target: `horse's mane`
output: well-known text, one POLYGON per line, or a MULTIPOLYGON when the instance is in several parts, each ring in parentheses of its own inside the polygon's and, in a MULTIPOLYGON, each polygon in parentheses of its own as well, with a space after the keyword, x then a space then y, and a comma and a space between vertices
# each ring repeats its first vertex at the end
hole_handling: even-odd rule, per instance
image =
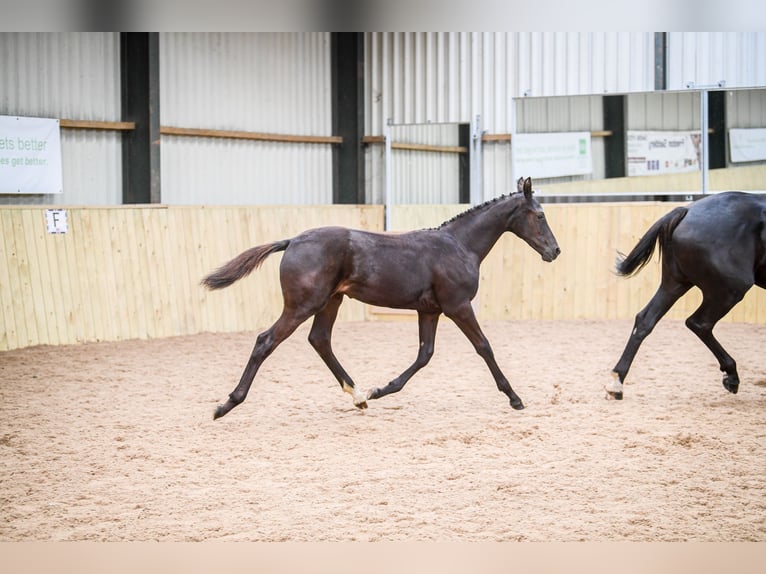
POLYGON ((441 223, 438 227, 431 229, 441 229, 449 224, 470 214, 483 209, 498 202, 519 194, 524 192, 513 192, 515 193, 506 194, 493 198, 470 208, 441 223))

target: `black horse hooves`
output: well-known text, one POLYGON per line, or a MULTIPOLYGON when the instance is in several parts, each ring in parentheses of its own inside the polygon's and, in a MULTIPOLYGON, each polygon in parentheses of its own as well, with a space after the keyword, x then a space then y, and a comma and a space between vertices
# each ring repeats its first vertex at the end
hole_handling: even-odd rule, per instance
POLYGON ((737 376, 725 375, 722 382, 725 389, 733 394, 737 394, 739 385, 739 380, 737 376))
POLYGON ((213 420, 217 420, 225 415, 237 405, 237 403, 235 403, 229 399, 226 403, 218 405, 215 410, 213 416, 213 420))
POLYGON ((526 407, 520 399, 515 402, 512 399, 510 402, 511 407, 515 410, 522 410, 526 407))
POLYGON ((619 391, 618 392, 612 391, 606 391, 607 395, 607 399, 619 400, 623 400, 623 392, 619 391))

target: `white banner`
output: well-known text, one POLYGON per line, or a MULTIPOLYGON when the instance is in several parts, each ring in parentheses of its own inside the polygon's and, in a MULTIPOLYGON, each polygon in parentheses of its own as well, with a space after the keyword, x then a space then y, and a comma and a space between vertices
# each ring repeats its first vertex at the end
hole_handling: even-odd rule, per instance
POLYGON ((748 162, 766 160, 766 128, 740 129, 731 128, 729 132, 730 153, 732 162, 748 162))
POLYGON ((47 194, 62 193, 62 169, 59 120, 55 119, 5 116, 0 116, 0 194, 47 194))
POLYGON ((694 171, 701 169, 701 137, 699 131, 627 131, 627 167, 629 176, 657 175, 662 174, 694 171))
POLYGON ((512 144, 512 153, 514 154, 515 172, 521 176, 537 178, 546 178, 588 174, 592 173, 591 136, 589 132, 563 132, 559 133, 520 133, 514 134, 512 144))

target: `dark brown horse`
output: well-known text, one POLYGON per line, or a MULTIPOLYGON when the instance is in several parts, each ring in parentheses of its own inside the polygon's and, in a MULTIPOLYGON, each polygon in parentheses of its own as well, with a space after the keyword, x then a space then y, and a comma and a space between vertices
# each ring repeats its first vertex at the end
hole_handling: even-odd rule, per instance
POLYGON ((623 396, 623 382, 641 343, 672 305, 694 285, 702 291, 703 299, 701 305, 686 321, 687 327, 698 336, 718 360, 723 375, 723 386, 731 393, 738 393, 739 379, 735 361, 714 337, 712 331, 716 323, 736 305, 753 285, 766 289, 766 197, 739 192, 726 192, 706 197, 686 207, 678 207, 653 224, 630 253, 617 261, 617 273, 624 276, 634 275, 649 261, 658 243, 662 261, 662 274, 659 288, 646 307, 637 314, 633 330, 621 357, 613 370, 614 380, 606 386, 607 396, 620 400, 623 396))
POLYGON ((324 227, 307 231, 295 237, 248 249, 203 279, 202 284, 211 290, 223 288, 246 276, 274 252, 285 251, 280 266, 280 280, 284 302, 282 313, 272 326, 260 334, 239 382, 225 403, 216 408, 214 419, 223 416, 244 400, 260 366, 279 344, 309 317, 315 316, 308 340, 329 368, 344 390, 352 395, 355 406, 366 409, 368 399, 376 399, 400 390, 414 374, 428 363, 434 351, 434 340, 439 317, 442 312, 456 323, 488 365, 499 390, 506 394, 513 409, 525 408, 496 363, 493 352, 476 319, 471 303, 478 290, 480 264, 503 233, 509 230, 522 238, 547 261, 553 261, 561 252, 539 204, 533 197, 531 178, 518 181, 519 192, 492 200, 468 210, 436 228, 399 234, 370 232, 336 227, 324 227), (420 346, 415 362, 386 386, 362 393, 337 360, 331 347, 331 332, 344 295, 377 306, 415 310, 418 314, 420 346))

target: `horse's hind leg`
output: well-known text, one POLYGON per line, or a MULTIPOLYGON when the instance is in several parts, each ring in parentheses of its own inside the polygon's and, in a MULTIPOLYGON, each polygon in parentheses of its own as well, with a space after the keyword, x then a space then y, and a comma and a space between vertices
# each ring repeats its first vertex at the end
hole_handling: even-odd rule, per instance
POLYGON ((744 296, 747 290, 742 291, 729 291, 725 293, 707 293, 703 291, 703 300, 700 306, 686 321, 686 326, 695 333, 714 355, 718 361, 721 371, 725 373, 722 382, 724 387, 733 394, 738 393, 739 379, 735 361, 726 351, 714 336, 712 331, 716 323, 732 309, 744 296))
POLYGON ((507 379, 501 371, 495 360, 493 352, 488 340, 481 330, 470 302, 466 302, 454 311, 445 313, 461 330, 473 345, 477 353, 484 359, 494 378, 498 389, 509 398, 511 407, 516 410, 525 409, 522 400, 516 395, 507 379))
POLYGON ((258 335, 255 345, 239 382, 225 403, 217 407, 214 413, 214 419, 218 419, 226 414, 236 406, 245 400, 254 378, 263 361, 267 358, 282 341, 291 335, 300 324, 308 318, 307 314, 298 314, 285 308, 277 321, 267 330, 258 335))
POLYGON ((618 362, 612 371, 616 378, 604 387, 609 397, 619 400, 623 399, 623 384, 637 352, 642 342, 652 331, 657 323, 680 297, 690 289, 690 285, 677 283, 664 282, 646 306, 636 315, 633 329, 625 348, 618 362))
POLYGON ((400 391, 412 376, 429 362, 434 352, 434 341, 440 313, 425 313, 419 312, 418 316, 419 324, 419 339, 420 343, 417 357, 414 363, 395 379, 382 388, 375 388, 369 390, 368 399, 376 399, 386 395, 400 391))
POLYGON ((324 308, 316 314, 308 337, 311 344, 339 382, 343 390, 353 396, 354 405, 361 409, 367 408, 366 395, 356 388, 355 384, 336 358, 332 350, 331 343, 332 329, 336 319, 339 308, 343 300, 343 294, 337 294, 332 297, 324 308))

